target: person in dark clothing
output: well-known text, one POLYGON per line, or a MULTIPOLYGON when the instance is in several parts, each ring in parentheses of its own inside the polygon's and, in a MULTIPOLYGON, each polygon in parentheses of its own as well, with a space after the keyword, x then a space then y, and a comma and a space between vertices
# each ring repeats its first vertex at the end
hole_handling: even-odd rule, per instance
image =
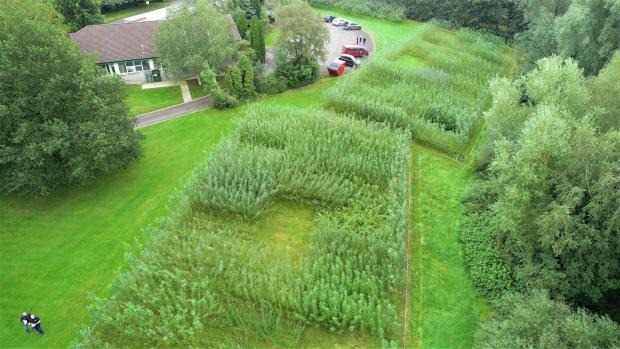
POLYGON ((356 37, 356 44, 359 44, 360 38, 361 37, 356 37))
POLYGON ((33 314, 31 314, 30 317, 29 322, 32 328, 38 332, 39 334, 40 335, 44 335, 44 332, 42 328, 40 323, 40 319, 33 314))
POLYGON ((31 333, 30 332, 29 319, 30 321, 30 314, 25 312, 23 312, 21 317, 20 320, 20 321, 23 325, 27 334, 31 333))
POLYGON ((363 44, 365 47, 366 41, 367 40, 365 36, 363 39, 363 44))

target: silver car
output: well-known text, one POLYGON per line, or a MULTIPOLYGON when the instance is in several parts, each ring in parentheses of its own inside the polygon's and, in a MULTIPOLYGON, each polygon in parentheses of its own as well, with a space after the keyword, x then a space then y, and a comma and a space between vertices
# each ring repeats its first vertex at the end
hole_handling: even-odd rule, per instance
POLYGON ((350 22, 346 20, 341 18, 336 18, 330 23, 335 26, 343 26, 348 23, 350 22))

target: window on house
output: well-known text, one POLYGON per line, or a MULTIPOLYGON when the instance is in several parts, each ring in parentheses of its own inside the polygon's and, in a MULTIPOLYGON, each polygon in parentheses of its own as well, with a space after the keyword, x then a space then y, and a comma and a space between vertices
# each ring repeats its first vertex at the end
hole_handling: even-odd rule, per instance
POLYGON ((148 60, 138 60, 134 61, 129 61, 125 62, 127 70, 127 72, 133 73, 134 72, 138 72, 150 70, 150 66, 149 65, 148 60))
POLYGON ((127 73, 127 69, 125 63, 118 63, 119 70, 121 74, 127 73))

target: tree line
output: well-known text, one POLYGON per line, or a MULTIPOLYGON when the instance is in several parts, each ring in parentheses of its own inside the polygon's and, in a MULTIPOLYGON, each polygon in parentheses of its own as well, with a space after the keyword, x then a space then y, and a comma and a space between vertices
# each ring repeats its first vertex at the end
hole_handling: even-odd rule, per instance
POLYGON ((487 127, 483 134, 484 143, 475 159, 480 178, 466 197, 466 216, 462 231, 462 239, 468 268, 474 282, 485 296, 495 300, 499 314, 494 320, 483 325, 478 343, 480 347, 500 347, 511 340, 518 340, 526 346, 551 348, 564 347, 612 347, 620 345, 620 327, 607 317, 620 318, 617 294, 620 284, 620 117, 618 112, 619 100, 608 96, 620 96, 620 52, 596 76, 588 79, 575 60, 558 56, 543 58, 537 61, 534 69, 516 79, 500 78, 491 81, 492 105, 486 115, 487 127), (538 327, 538 319, 544 319, 549 308, 555 311, 552 322, 538 327), (584 324, 582 328, 569 330, 569 323, 577 320, 584 324), (576 306, 570 311, 562 302, 576 306))

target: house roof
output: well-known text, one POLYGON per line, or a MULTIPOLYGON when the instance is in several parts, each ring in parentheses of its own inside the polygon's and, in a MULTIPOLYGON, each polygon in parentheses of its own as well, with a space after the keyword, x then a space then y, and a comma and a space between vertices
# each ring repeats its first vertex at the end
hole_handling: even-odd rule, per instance
MULTIPOLYGON (((145 21, 141 22, 127 22, 86 26, 77 32, 69 34, 70 36, 79 46, 86 53, 95 55, 97 63, 113 62, 156 57, 155 48, 155 36, 159 29, 160 21, 145 21)), ((228 15, 232 24, 233 38, 238 41, 242 39, 230 15, 228 15)))

